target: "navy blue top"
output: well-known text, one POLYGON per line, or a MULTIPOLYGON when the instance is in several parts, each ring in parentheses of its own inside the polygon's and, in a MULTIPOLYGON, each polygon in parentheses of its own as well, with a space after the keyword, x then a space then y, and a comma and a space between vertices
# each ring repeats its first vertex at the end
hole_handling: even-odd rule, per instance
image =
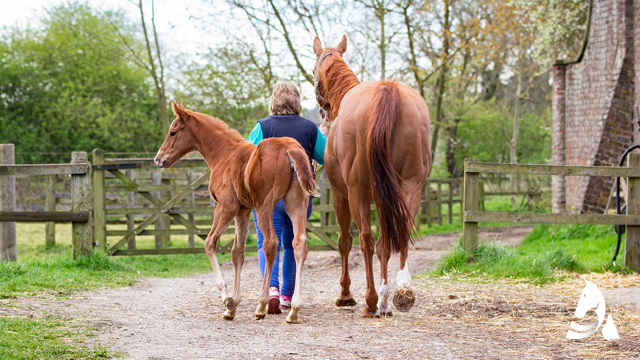
POLYGON ((291 137, 298 141, 305 151, 309 159, 314 159, 323 165, 324 150, 326 139, 320 132, 316 125, 313 122, 298 115, 271 115, 264 119, 259 120, 248 139, 249 142, 256 144, 263 139, 274 137, 291 137))

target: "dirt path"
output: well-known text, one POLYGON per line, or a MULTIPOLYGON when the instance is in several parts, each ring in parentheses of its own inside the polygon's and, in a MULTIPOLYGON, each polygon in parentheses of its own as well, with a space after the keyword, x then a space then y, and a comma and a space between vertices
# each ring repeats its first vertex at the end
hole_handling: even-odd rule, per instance
MULTIPOLYGON (((635 321, 618 321, 618 329, 623 339, 612 346, 595 336, 587 345, 564 339, 572 314, 570 304, 576 301, 581 289, 579 281, 568 293, 526 285, 496 283, 488 284, 464 284, 432 279, 414 279, 413 284, 418 296, 416 304, 409 313, 394 312, 391 318, 366 319, 361 316, 365 288, 362 256, 357 248, 351 253, 352 275, 352 291, 359 304, 353 308, 339 308, 332 306, 339 291, 340 262, 336 252, 311 252, 305 268, 303 290, 306 306, 300 313, 300 323, 291 325, 285 323, 285 314, 268 316, 262 321, 254 321, 257 292, 261 282, 256 259, 247 258, 243 274, 243 298, 234 321, 222 321, 223 305, 210 274, 174 279, 148 278, 131 287, 77 293, 69 299, 46 297, 19 299, 16 311, 40 316, 61 314, 78 322, 87 322, 100 328, 95 343, 126 353, 126 359, 218 359, 222 358, 263 359, 319 358, 324 359, 411 359, 434 358, 459 359, 504 359, 518 354, 520 359, 592 357, 610 353, 627 355, 640 354, 640 340, 635 321)), ((410 269, 413 275, 432 268, 435 263, 457 238, 456 234, 431 236, 417 242, 410 254, 410 269)), ((515 227, 509 230, 483 231, 489 239, 516 245, 531 227, 515 227)), ((395 255, 391 261, 391 290, 395 289, 395 275, 398 269, 398 259, 395 255)), ((223 264, 222 271, 228 283, 232 281, 232 264, 223 264)), ((637 312, 622 310, 621 315, 639 317, 637 312)))

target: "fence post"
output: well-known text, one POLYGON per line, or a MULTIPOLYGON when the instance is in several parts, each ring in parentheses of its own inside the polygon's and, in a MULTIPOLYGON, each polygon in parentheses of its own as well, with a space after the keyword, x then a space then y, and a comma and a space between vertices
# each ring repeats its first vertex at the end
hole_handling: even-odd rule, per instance
POLYGON ((485 210, 485 200, 484 181, 481 179, 479 179, 479 186, 478 184, 479 192, 479 209, 483 211, 485 210))
MULTIPOLYGON (((86 164, 87 171, 85 174, 71 175, 71 181, 72 211, 92 211, 92 199, 93 195, 91 183, 91 167, 87 157, 87 153, 82 151, 77 152, 72 152, 72 158, 71 163, 78 164, 86 164)), ((91 215, 88 222, 76 222, 72 223, 72 236, 73 258, 83 255, 90 255, 92 248, 93 236, 91 215)))
POLYGON ((464 177, 460 177, 462 178, 458 178, 459 182, 459 219, 460 223, 463 223, 464 219, 464 205, 463 207, 464 201, 464 177))
POLYGON ((467 221, 466 214, 467 211, 479 211, 479 174, 475 172, 467 172, 467 164, 475 161, 472 159, 465 159, 464 180, 464 200, 463 204, 465 215, 464 213, 463 232, 463 246, 464 250, 470 253, 477 248, 478 242, 478 222, 467 221))
MULTIPOLYGON (((105 171, 103 170, 92 171, 93 187, 93 209, 94 231, 94 236, 96 247, 101 250, 106 252, 106 224, 105 201, 106 196, 105 191, 105 171)), ((105 163, 105 154, 103 150, 99 148, 93 150, 93 165, 101 165, 105 163)))
POLYGON ((438 219, 438 225, 442 225, 443 221, 442 208, 442 181, 438 179, 437 184, 437 205, 438 209, 437 213, 438 219))
POLYGON ((447 198, 448 206, 448 223, 452 225, 452 221, 453 215, 452 216, 453 203, 453 183, 452 179, 449 179, 448 184, 448 200, 447 198))
MULTIPOLYGON (((629 226, 628 224, 626 232, 625 262, 625 266, 636 272, 640 273, 640 226, 629 226)), ((628 191, 627 214, 632 215, 636 215, 640 214, 640 178, 634 178, 630 177, 628 180, 628 191)), ((640 154, 634 153, 629 153, 628 167, 640 168, 640 154)))
MULTIPOLYGON (((162 173, 158 171, 154 171, 151 175, 151 179, 153 180, 153 185, 162 185, 162 173)), ((157 230, 165 230, 165 225, 164 216, 160 216, 156 221, 154 227, 157 230)), ((163 239, 165 238, 161 235, 155 235, 155 249, 161 249, 164 242, 163 239)), ((157 198, 163 200, 161 191, 156 191, 154 194, 157 198)))
POLYGON ((432 224, 431 219, 431 195, 430 182, 428 178, 425 183, 425 189, 426 196, 425 207, 422 212, 423 215, 426 216, 427 226, 431 227, 432 224))
MULTIPOLYGON (((196 174, 192 171, 187 171, 187 181, 189 185, 193 183, 197 178, 196 174)), ((190 207, 195 207, 195 189, 189 194, 188 201, 190 207)), ((195 238, 193 233, 188 234, 188 247, 191 248, 195 247, 195 238)), ((193 212, 188 213, 188 221, 196 227, 195 218, 193 212)))
MULTIPOLYGON (((17 258, 16 235, 16 222, 0 222, 0 261, 15 261, 17 258)), ((0 176, 0 211, 15 211, 16 202, 15 199, 15 176, 0 176)), ((5 165, 15 164, 14 149, 14 144, 0 144, 0 164, 7 164, 5 165)))
MULTIPOLYGON (((135 215, 133 214, 126 215, 127 221, 127 231, 132 231, 136 228, 135 221, 135 215)), ((132 191, 127 193, 127 206, 131 209, 135 207, 135 192, 132 191)), ((128 250, 136 250, 136 236, 134 235, 129 239, 128 246, 128 250)), ((135 173, 133 169, 130 169, 125 171, 126 176, 133 181, 135 181, 135 173)))
MULTIPOLYGON (((47 178, 47 182, 45 194, 45 211, 55 211, 56 203, 56 179, 55 175, 48 175, 47 178)), ((47 222, 45 230, 45 245, 46 249, 51 249, 55 244, 55 222, 47 222)))

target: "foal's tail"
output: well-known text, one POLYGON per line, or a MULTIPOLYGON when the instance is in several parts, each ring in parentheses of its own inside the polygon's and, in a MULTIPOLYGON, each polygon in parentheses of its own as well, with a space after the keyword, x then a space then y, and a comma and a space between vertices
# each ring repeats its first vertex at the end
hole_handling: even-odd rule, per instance
POLYGON ((319 196, 316 190, 316 184, 307 155, 301 147, 296 148, 287 149, 286 154, 288 159, 297 176, 300 185, 305 194, 315 196, 319 196))
POLYGON ((407 248, 411 236, 411 232, 414 225, 412 216, 399 184, 399 176, 393 167, 390 160, 390 146, 393 129, 399 114, 400 96, 398 86, 395 81, 385 81, 377 88, 373 98, 373 103, 369 116, 367 139, 369 158, 370 179, 372 186, 373 199, 375 203, 380 221, 381 240, 385 248, 393 252, 399 252, 407 248))

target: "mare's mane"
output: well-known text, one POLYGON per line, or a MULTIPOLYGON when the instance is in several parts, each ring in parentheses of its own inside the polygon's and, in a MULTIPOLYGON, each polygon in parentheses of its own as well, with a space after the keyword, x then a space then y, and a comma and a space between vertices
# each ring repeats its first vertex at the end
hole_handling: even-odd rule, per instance
MULTIPOLYGON (((328 88, 326 85, 322 85, 326 92, 324 98, 331 99, 336 103, 331 103, 331 111, 335 116, 339 113, 340 103, 347 92, 360 83, 360 82, 341 56, 331 56, 327 58, 327 60, 331 59, 331 62, 324 73, 324 81, 331 82, 332 86, 328 88)), ((330 49, 335 54, 339 54, 338 49, 330 49)))

